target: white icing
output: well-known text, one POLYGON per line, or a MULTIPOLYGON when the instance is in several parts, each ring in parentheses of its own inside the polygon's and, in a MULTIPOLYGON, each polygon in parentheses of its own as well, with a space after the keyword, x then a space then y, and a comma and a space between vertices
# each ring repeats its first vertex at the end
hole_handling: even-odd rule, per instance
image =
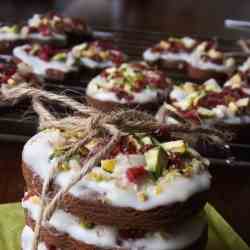
POLYGON ((189 62, 193 67, 206 70, 214 70, 220 72, 230 72, 232 70, 232 66, 228 66, 224 64, 216 64, 209 61, 206 61, 206 62, 198 57, 194 56, 191 57, 189 62))
POLYGON ((185 52, 178 53, 164 52, 156 52, 151 50, 153 49, 147 49, 143 54, 144 61, 145 60, 150 62, 154 62, 160 59, 164 59, 163 60, 172 62, 179 61, 189 62, 190 58, 190 54, 188 53, 183 53, 185 52))
POLYGON ((66 36, 61 34, 53 33, 48 36, 45 36, 39 33, 30 33, 27 35, 27 39, 28 38, 36 40, 47 41, 56 40, 64 42, 66 40, 66 36))
MULTIPOLYGON (((72 195, 81 199, 89 199, 88 195, 91 191, 95 191, 101 195, 105 200, 107 202, 115 206, 127 207, 131 207, 138 210, 147 210, 162 205, 170 204, 176 202, 183 202, 196 193, 209 189, 211 176, 207 171, 203 171, 199 174, 194 174, 191 178, 181 177, 177 177, 174 181, 163 184, 164 191, 157 195, 155 193, 155 185, 149 184, 145 187, 148 197, 146 201, 142 202, 138 199, 136 190, 135 190, 133 185, 127 186, 125 188, 117 184, 116 178, 110 180, 97 182, 89 179, 85 177, 75 185, 69 191, 72 195)), ((58 131, 48 131, 46 132, 42 132, 36 135, 29 140, 24 147, 23 154, 23 161, 37 174, 43 179, 47 177, 49 171, 56 162, 56 159, 50 161, 49 157, 53 151, 52 143, 56 141, 61 141, 62 137, 58 131)), ((63 188, 78 172, 75 168, 64 172, 60 172, 55 178, 55 183, 63 188)), ((127 159, 128 164, 124 163, 124 168, 130 168, 133 160, 127 159)), ((97 166, 94 170, 105 172, 97 166)), ((140 157, 136 156, 138 160, 134 162, 140 161, 140 157)))
MULTIPOLYGON (((33 231, 30 227, 26 225, 23 230, 21 236, 21 246, 22 250, 31 250, 32 248, 32 240, 34 236, 34 232, 33 231)), ((36 250, 48 250, 44 243, 42 242, 38 244, 38 249, 36 250)))
POLYGON ((63 62, 55 61, 47 62, 42 60, 38 57, 31 55, 28 54, 25 50, 25 48, 29 47, 29 45, 24 45, 22 46, 16 47, 13 51, 14 56, 18 58, 22 61, 28 65, 32 67, 34 73, 38 75, 45 76, 46 76, 46 72, 48 69, 52 69, 59 70, 64 72, 68 72, 76 70, 71 64, 66 61, 67 62, 63 62))
POLYGON ((107 61, 105 61, 99 62, 89 58, 85 57, 86 58, 81 58, 80 60, 81 64, 87 67, 88 68, 96 69, 95 68, 103 69, 105 68, 114 66, 113 62, 109 60, 107 61))
MULTIPOLYGON (((200 216, 193 219, 187 222, 178 229, 170 233, 164 237, 158 232, 145 234, 144 238, 136 239, 122 240, 120 245, 117 244, 118 235, 118 231, 115 227, 95 225, 95 227, 91 229, 87 229, 81 226, 78 218, 70 214, 58 209, 54 213, 49 221, 50 225, 60 232, 66 233, 74 239, 82 242, 100 247, 107 247, 119 249, 123 247, 133 250, 138 250, 142 249, 147 250, 176 250, 187 246, 199 238, 206 224, 204 217, 200 216)), ((39 203, 34 203, 29 199, 22 202, 23 207, 27 209, 31 217, 35 220, 37 220, 40 209, 39 203)))
MULTIPOLYGON (((117 95, 113 92, 102 87, 103 86, 105 86, 105 81, 107 81, 100 76, 97 76, 91 80, 87 87, 86 92, 87 95, 95 99, 102 101, 110 101, 123 104, 128 102, 126 99, 122 98, 121 99, 117 97, 117 95), (99 89, 97 86, 101 86, 99 89)), ((144 103, 157 101, 159 93, 160 94, 164 94, 165 91, 160 89, 150 89, 144 88, 142 91, 138 92, 134 92, 130 93, 132 94, 134 98, 129 102, 134 103, 144 103)))
POLYGON ((240 66, 239 67, 238 69, 240 69, 238 70, 244 73, 248 70, 250 69, 250 57, 240 66))
POLYGON ((13 41, 20 40, 24 38, 20 33, 4 32, 0 32, 0 41, 13 41))

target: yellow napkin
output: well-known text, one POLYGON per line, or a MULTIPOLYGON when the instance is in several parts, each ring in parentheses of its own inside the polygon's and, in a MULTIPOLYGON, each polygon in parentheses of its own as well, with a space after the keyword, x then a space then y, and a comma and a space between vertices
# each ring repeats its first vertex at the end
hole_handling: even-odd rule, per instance
MULTIPOLYGON (((205 208, 205 211, 207 215, 209 226, 209 236, 207 248, 206 250, 249 250, 248 246, 222 217, 211 205, 207 204, 205 208)), ((20 250, 20 236, 22 229, 24 226, 24 216, 23 211, 19 203, 12 204, 0 205, 0 250, 20 250)))

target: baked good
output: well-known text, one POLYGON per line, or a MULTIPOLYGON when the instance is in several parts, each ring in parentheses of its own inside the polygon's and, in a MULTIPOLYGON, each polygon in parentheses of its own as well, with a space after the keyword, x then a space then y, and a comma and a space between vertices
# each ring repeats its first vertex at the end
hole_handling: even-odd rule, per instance
POLYGON ((71 78, 78 77, 77 72, 78 71, 76 66, 74 66, 74 62, 69 55, 69 50, 60 48, 50 45, 43 45, 35 43, 36 44, 27 44, 14 48, 13 53, 14 56, 17 60, 17 62, 21 62, 26 64, 32 68, 32 72, 39 77, 43 79, 62 81, 68 79, 66 78, 71 78))
POLYGON ((72 57, 76 60, 79 65, 87 69, 96 70, 101 70, 105 68, 114 66, 119 65, 124 62, 125 62, 126 58, 126 55, 122 52, 114 47, 110 42, 106 41, 102 41, 98 40, 100 41, 87 42, 74 46, 71 50, 72 57))
POLYGON ((50 13, 41 15, 42 14, 34 14, 27 22, 22 29, 25 35, 30 41, 34 42, 55 44, 57 46, 69 46, 83 42, 87 38, 91 37, 91 33, 90 29, 85 22, 85 21, 68 17, 65 17, 57 13, 51 12, 50 13))
POLYGON ((235 74, 232 78, 227 81, 222 88, 213 78, 207 81, 201 85, 188 82, 182 85, 174 86, 169 96, 168 102, 164 104, 157 114, 158 119, 168 124, 173 123, 175 124, 181 121, 188 121, 195 126, 196 125, 204 124, 217 127, 221 129, 231 130, 234 134, 234 141, 246 141, 249 139, 247 135, 247 128, 248 130, 250 120, 249 115, 249 102, 250 88, 242 78, 240 74, 235 74))
MULTIPOLYGON (((150 232, 131 230, 118 229, 117 227, 94 224, 90 223, 71 215, 60 209, 55 211, 49 223, 49 227, 42 226, 40 242, 38 250, 54 250, 58 249, 65 250, 71 250, 75 249, 82 250, 99 250, 103 249, 116 250, 137 250, 141 249, 150 250, 162 250, 169 249, 173 250, 177 249, 186 250, 204 250, 207 242, 207 224, 204 215, 199 215, 186 222, 179 228, 172 229, 165 232, 163 228, 157 232, 150 232)), ((26 200, 23 200, 22 204, 26 212, 26 225, 22 234, 22 250, 29 250, 32 241, 34 224, 39 210, 39 206, 40 200, 38 196, 32 196, 26 200)))
MULTIPOLYGON (((199 215, 206 201, 211 178, 207 168, 208 162, 182 140, 175 139, 166 132, 159 136, 158 130, 148 134, 130 134, 122 136, 110 154, 101 160, 100 165, 95 167, 63 196, 59 206, 47 224, 42 225, 40 244, 41 249, 68 249, 106 249, 137 250, 141 249, 156 250, 174 249, 196 250, 205 248, 207 237, 207 227, 203 216, 199 215)), ((48 174, 50 169, 64 153, 64 146, 77 141, 78 134, 54 129, 48 129, 37 134, 26 143, 23 152, 23 170, 28 192, 25 196, 22 203, 26 211, 26 221, 27 225, 24 230, 22 240, 23 250, 27 250, 29 244, 40 207, 41 185, 48 174)), ((80 171, 81 165, 92 153, 96 152, 108 142, 109 138, 99 134, 89 142, 85 144, 71 157, 60 163, 56 174, 47 194, 48 199, 52 198, 58 189, 66 185, 74 175, 80 171)))
POLYGON ((177 38, 175 37, 171 37, 169 38, 161 41, 155 45, 151 48, 147 49, 143 54, 143 59, 149 63, 157 64, 165 68, 174 69, 178 69, 182 71, 183 72, 185 72, 185 69, 186 65, 189 61, 192 53, 195 48, 199 43, 198 40, 190 37, 177 38))
POLYGON ((193 52, 191 57, 188 63, 187 69, 187 73, 190 78, 197 80, 207 80, 213 78, 220 80, 225 80, 232 74, 235 69, 235 60, 231 57, 227 58, 223 52, 217 48, 216 44, 212 42, 202 42, 197 46, 193 52))
POLYGON ((90 81, 86 90, 86 98, 88 103, 93 106, 104 111, 109 111, 118 108, 136 108, 151 111, 155 111, 165 99, 167 95, 171 82, 162 71, 157 70, 144 63, 138 62, 140 63, 125 63, 119 66, 106 69, 90 81))

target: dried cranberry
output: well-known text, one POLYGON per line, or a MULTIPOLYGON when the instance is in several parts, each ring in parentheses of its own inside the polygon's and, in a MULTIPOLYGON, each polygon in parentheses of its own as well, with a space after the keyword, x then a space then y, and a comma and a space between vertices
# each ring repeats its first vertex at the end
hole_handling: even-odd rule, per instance
POLYGON ((182 167, 181 166, 183 165, 183 162, 180 156, 181 155, 174 154, 170 157, 169 162, 169 166, 175 166, 173 167, 178 169, 182 167))
POLYGON ((170 44, 169 51, 173 53, 177 53, 181 52, 186 51, 186 49, 183 43, 181 42, 175 41, 171 41, 170 44))
POLYGON ((111 59, 114 64, 119 65, 123 63, 125 59, 123 54, 120 52, 116 50, 112 50, 110 51, 111 55, 111 59))
POLYGON ((30 33, 34 33, 38 31, 39 30, 35 27, 28 27, 28 32, 30 33))
POLYGON ((157 138, 161 138, 159 139, 164 138, 166 139, 169 138, 169 131, 167 125, 163 125, 161 126, 153 132, 153 135, 157 138))
POLYGON ((51 35, 51 32, 48 26, 47 25, 43 25, 39 27, 39 33, 40 31, 42 35, 47 36, 51 35))
POLYGON ((134 86, 133 86, 132 90, 136 92, 140 92, 143 88, 144 89, 147 84, 143 79, 141 80, 137 80, 134 82, 134 86))
POLYGON ((147 70, 149 71, 145 71, 145 80, 147 83, 148 84, 155 87, 160 88, 164 88, 166 87, 166 83, 165 79, 166 77, 164 73, 160 71, 147 70))
POLYGON ((39 53, 38 51, 38 56, 43 60, 45 61, 49 61, 49 56, 46 52, 42 51, 40 51, 39 53))
POLYGON ((137 166, 127 169, 126 173, 127 179, 131 182, 136 183, 147 176, 148 175, 148 171, 143 167, 145 166, 139 165, 141 166, 137 166))
POLYGON ((223 92, 222 92, 224 96, 231 96, 231 97, 236 99, 237 100, 241 98, 243 98, 247 96, 247 94, 243 92, 244 91, 240 88, 237 88, 233 89, 229 87, 225 87, 223 90, 223 92))
POLYGON ((195 110, 189 110, 191 111, 182 112, 183 117, 194 121, 198 121, 199 120, 199 116, 197 111, 195 110))
POLYGON ((223 105, 224 103, 224 101, 223 94, 221 93, 212 92, 214 93, 210 93, 206 96, 205 96, 198 101, 197 106, 202 106, 208 108, 213 108, 217 106, 218 105, 223 105))
POLYGON ((48 45, 44 45, 37 53, 38 57, 39 57, 43 60, 47 61, 58 51, 60 50, 55 49, 52 47, 48 45))
POLYGON ((159 53, 163 51, 164 51, 164 49, 158 45, 154 46, 151 50, 152 52, 159 53))

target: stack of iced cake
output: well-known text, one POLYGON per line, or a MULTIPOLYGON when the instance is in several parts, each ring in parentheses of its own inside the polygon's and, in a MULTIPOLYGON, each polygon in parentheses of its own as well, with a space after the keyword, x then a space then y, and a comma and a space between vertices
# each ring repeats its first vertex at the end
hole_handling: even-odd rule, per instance
MULTIPOLYGON (((48 222, 42 224, 39 240, 38 250, 108 249, 133 250, 192 250, 204 249, 207 241, 207 224, 202 211, 207 199, 207 194, 210 187, 210 175, 208 171, 208 161, 202 157, 184 141, 173 138, 167 132, 158 130, 150 134, 141 133, 123 135, 110 154, 109 154, 82 179, 66 193, 48 222)), ((27 187, 27 191, 23 199, 22 203, 26 216, 26 225, 22 233, 21 242, 22 250, 30 250, 34 234, 33 230, 41 207, 41 193, 42 185, 50 170, 59 160, 64 153, 65 145, 79 141, 80 134, 52 129, 46 129, 33 137, 24 145, 22 164, 23 172, 27 187)), ((97 136, 78 150, 73 156, 58 164, 58 171, 51 184, 46 199, 51 199, 60 188, 64 187, 80 170, 86 160, 109 142, 110 136, 97 136)))

